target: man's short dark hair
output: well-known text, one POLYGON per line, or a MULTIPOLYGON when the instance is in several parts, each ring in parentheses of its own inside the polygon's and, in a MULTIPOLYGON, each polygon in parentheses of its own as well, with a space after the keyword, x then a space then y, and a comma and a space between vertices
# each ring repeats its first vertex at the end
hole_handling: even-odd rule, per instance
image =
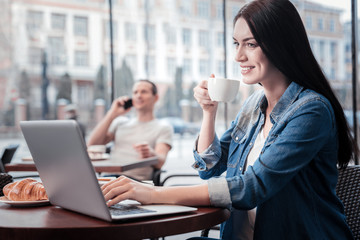
POLYGON ((156 95, 158 93, 157 88, 155 84, 155 83, 152 82, 152 81, 145 79, 141 79, 143 80, 139 80, 139 82, 146 82, 152 85, 152 91, 153 95, 156 95))

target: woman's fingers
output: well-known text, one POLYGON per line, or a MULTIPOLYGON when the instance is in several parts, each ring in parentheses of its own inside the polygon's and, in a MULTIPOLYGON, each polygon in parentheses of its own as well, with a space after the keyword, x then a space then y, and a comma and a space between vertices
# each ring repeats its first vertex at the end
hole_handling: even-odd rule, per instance
POLYGON ((127 199, 126 196, 122 195, 117 196, 116 198, 114 198, 106 203, 109 207, 115 204, 127 199))
POLYGON ((151 185, 142 183, 135 181, 121 175, 119 178, 112 181, 102 186, 101 189, 108 206, 110 206, 124 200, 129 199, 135 200, 141 203, 151 203, 151 198, 152 194, 151 193, 155 188, 151 185))
POLYGON ((104 194, 105 192, 105 195, 108 191, 115 187, 119 186, 124 185, 132 180, 124 176, 121 176, 103 185, 101 188, 104 194))
POLYGON ((116 198, 123 198, 123 200, 127 198, 124 198, 125 192, 126 194, 129 190, 129 187, 126 185, 122 185, 124 186, 117 186, 112 188, 105 194, 104 195, 105 201, 107 201, 116 198))

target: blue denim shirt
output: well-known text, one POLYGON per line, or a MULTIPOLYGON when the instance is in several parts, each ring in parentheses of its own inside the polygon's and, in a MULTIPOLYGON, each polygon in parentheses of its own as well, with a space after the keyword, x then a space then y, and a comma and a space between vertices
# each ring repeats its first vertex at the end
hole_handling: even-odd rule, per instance
MULTIPOLYGON (((245 162, 248 154, 264 122, 264 114, 267 104, 263 91, 258 91, 248 98, 230 127, 219 140, 216 136, 210 147, 200 154, 194 149, 195 162, 193 167, 198 170, 201 178, 206 179, 212 178, 208 182, 210 201, 212 205, 234 209, 248 210, 257 207, 254 235, 254 239, 300 239, 328 240, 353 239, 351 232, 346 222, 342 203, 336 195, 335 189, 338 177, 337 162, 338 145, 336 124, 333 109, 328 100, 321 95, 313 91, 305 89, 292 81, 269 116, 273 125, 257 160, 244 171, 245 162), (217 177, 226 171, 226 177, 217 177)), ((225 239, 231 239, 235 224, 231 216, 222 226, 221 237, 225 239)))

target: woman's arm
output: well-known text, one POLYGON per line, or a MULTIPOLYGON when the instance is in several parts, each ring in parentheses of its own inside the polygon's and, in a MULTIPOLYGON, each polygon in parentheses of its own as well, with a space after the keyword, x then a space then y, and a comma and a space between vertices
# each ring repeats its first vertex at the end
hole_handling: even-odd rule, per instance
MULTIPOLYGON (((207 84, 208 83, 206 80, 202 80, 194 89, 194 97, 198 102, 203 110, 203 118, 200 132, 197 147, 197 151, 200 153, 207 149, 209 145, 213 142, 215 135, 215 122, 216 114, 218 103, 211 100, 208 93, 207 84)), ((214 77, 213 73, 211 77, 214 77)))
POLYGON ((135 200, 143 204, 172 204, 196 206, 204 205, 210 205, 208 189, 208 185, 206 184, 190 186, 170 187, 156 187, 151 185, 138 182, 122 176, 102 186, 101 188, 108 206, 110 206, 127 199, 135 200))

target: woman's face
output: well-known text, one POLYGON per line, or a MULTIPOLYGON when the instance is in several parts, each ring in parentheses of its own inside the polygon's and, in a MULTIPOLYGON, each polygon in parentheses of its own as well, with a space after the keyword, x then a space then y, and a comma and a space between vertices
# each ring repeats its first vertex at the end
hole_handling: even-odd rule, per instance
POLYGON ((253 36, 247 23, 243 18, 239 18, 236 22, 234 28, 234 32, 233 36, 234 44, 236 48, 235 61, 239 62, 241 69, 241 73, 243 77, 243 82, 247 84, 251 84, 262 83, 262 85, 275 81, 279 78, 279 74, 281 74, 275 66, 269 61, 256 41, 253 36))

